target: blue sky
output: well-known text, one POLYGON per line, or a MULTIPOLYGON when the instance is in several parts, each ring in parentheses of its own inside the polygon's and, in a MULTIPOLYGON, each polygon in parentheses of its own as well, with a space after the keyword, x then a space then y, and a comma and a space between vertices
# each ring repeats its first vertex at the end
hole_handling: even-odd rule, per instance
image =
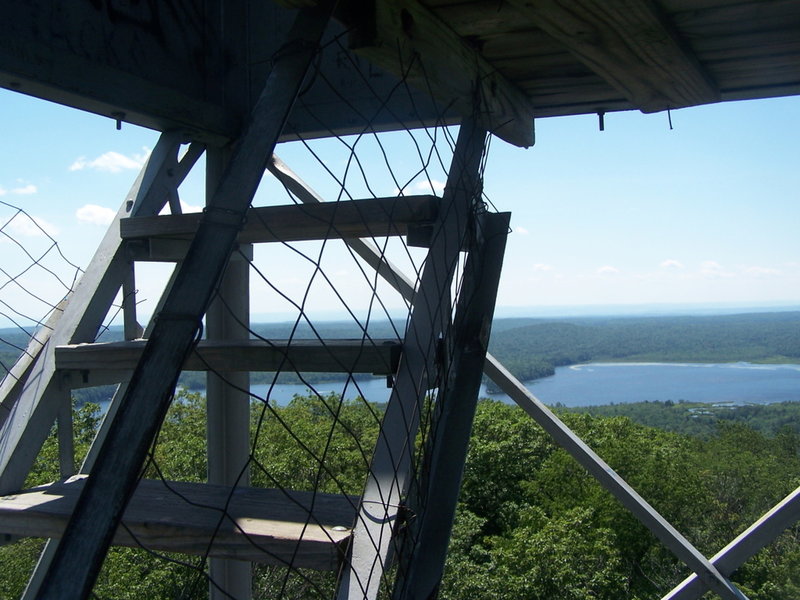
MULTIPOLYGON (((521 150, 494 139, 488 161, 485 184, 487 195, 498 209, 512 211, 512 224, 498 303, 506 312, 515 307, 533 307, 531 312, 553 306, 677 304, 759 304, 800 305, 800 149, 800 97, 731 103, 673 111, 671 131, 665 114, 616 113, 605 115, 605 131, 599 132, 596 116, 551 118, 536 120, 537 142, 533 149, 521 150)), ((121 203, 158 134, 126 124, 117 132, 113 121, 0 89, 0 143, 4 149, 0 169, 0 200, 26 210, 58 241, 69 260, 85 265, 103 233, 109 217, 121 203)), ((278 150, 291 166, 329 197, 337 192, 318 170, 307 173, 303 149, 294 144, 278 150)), ((202 205, 202 173, 197 173, 181 189, 181 200, 194 207, 202 205)), ((278 276, 302 294, 302 268, 290 267, 281 259, 272 262, 278 276)), ((388 137, 398 165, 414 162, 404 141, 388 137)), ((253 312, 279 314, 283 310, 255 293, 253 312)), ((35 232, 7 223, 4 230, 35 244, 35 232)), ((0 244, 0 268, 13 272, 11 246, 0 244)), ((352 269, 329 266, 345 288, 352 269)), ((384 176, 377 193, 392 194, 395 186, 384 176)), ((318 307, 330 306, 330 293, 319 292, 318 307)), ((10 217, 10 209, 0 205, 0 227, 10 217)), ((51 282, 42 284, 42 293, 54 293, 51 282)), ((445 175, 432 172, 436 189, 445 175)), ((146 289, 150 275, 139 277, 139 286, 146 289)), ((334 148, 319 144, 322 155, 334 148)), ((0 294, 12 292, 8 284, 0 294)))

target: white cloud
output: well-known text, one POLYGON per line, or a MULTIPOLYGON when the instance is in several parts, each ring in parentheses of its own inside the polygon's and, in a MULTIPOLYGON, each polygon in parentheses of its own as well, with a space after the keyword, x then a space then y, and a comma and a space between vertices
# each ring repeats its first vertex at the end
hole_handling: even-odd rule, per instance
POLYGON ((31 195, 37 193, 37 187, 32 184, 28 184, 23 186, 12 189, 11 192, 12 194, 21 195, 31 195))
POLYGON ((30 184, 23 185, 7 190, 4 188, 0 187, 0 196, 4 196, 8 194, 21 195, 31 195, 37 193, 38 189, 36 185, 30 184))
POLYGON ((521 226, 515 226, 513 229, 514 233, 517 233, 523 235, 528 235, 529 231, 525 228, 521 226))
POLYGON ((680 261, 673 259, 666 259, 660 263, 660 268, 671 269, 683 269, 684 265, 680 261))
POLYGON ((550 265, 541 263, 537 263, 532 266, 533 271, 538 272, 546 272, 554 270, 554 267, 550 265))
POLYGON ((745 274, 756 277, 762 277, 779 276, 783 273, 779 270, 774 268, 766 267, 755 266, 745 267, 744 272, 745 274))
MULTIPOLYGON (((446 183, 435 179, 428 180, 426 179, 407 184, 402 191, 405 195, 411 194, 420 194, 443 193, 446 183)), ((400 188, 394 188, 394 195, 399 195, 401 192, 400 188)))
POLYGON ((182 200, 180 200, 181 209, 183 213, 188 213, 201 212, 204 208, 201 206, 197 206, 191 205, 187 203, 182 200))
POLYGON ((599 275, 612 275, 617 274, 621 271, 615 267, 609 265, 605 265, 599 268, 595 271, 599 275))
POLYGON ((716 261, 710 260, 707 261, 703 261, 700 265, 700 275, 708 279, 725 278, 729 278, 735 275, 716 261))
POLYGON ((0 229, 4 230, 12 238, 16 236, 27 237, 42 237, 46 234, 54 238, 59 232, 58 228, 54 225, 38 217, 30 217, 23 214, 19 214, 9 219, 0 220, 0 229))
MULTIPOLYGON (((180 199, 179 201, 180 203, 181 213, 193 213, 202 212, 204 206, 195 206, 187 203, 180 199)), ((171 206, 168 202, 162 209, 159 214, 164 215, 168 215, 172 214, 171 206)))
POLYGON ((94 169, 107 172, 116 173, 126 170, 137 170, 141 168, 149 155, 150 150, 144 146, 142 154, 135 154, 131 156, 127 156, 114 151, 109 151, 102 154, 95 159, 89 160, 82 156, 75 160, 69 168, 70 171, 77 171, 87 169, 94 169))
POLYGON ((446 184, 444 182, 434 179, 429 180, 423 180, 415 182, 411 187, 416 191, 423 193, 430 193, 432 189, 435 192, 443 192, 446 184))
POLYGON ((709 260, 707 261, 703 261, 700 265, 700 273, 707 277, 722 277, 725 273, 724 269, 721 264, 716 261, 709 260))
POLYGON ((93 204, 88 204, 79 208, 76 212, 76 216, 79 222, 95 225, 107 225, 111 223, 115 216, 115 212, 111 209, 93 204))

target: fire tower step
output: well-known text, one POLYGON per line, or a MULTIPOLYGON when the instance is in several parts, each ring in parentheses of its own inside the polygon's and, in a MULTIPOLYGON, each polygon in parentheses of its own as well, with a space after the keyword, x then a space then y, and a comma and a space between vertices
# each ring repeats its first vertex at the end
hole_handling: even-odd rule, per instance
MULTIPOLYGON (((238 238, 239 243, 290 242, 309 240, 381 237, 407 235, 410 228, 428 226, 436 219, 440 198, 433 196, 425 195, 330 202, 315 204, 298 204, 252 208, 248 210, 245 224, 238 238)), ((184 213, 186 214, 133 217, 120 220, 120 236, 126 240, 147 238, 192 239, 204 213, 184 213)))
MULTIPOLYGON (((360 339, 302 340, 284 340, 268 341, 256 340, 234 341, 201 341, 184 363, 183 369, 190 371, 253 371, 257 372, 287 370, 302 372, 358 373, 370 373, 378 375, 388 375, 396 373, 401 351, 401 344, 396 340, 374 340, 367 342, 360 339)), ((89 371, 115 371, 122 372, 134 369, 148 340, 143 340, 57 346, 55 350, 56 368, 60 370, 89 371)))
MULTIPOLYGON (((137 547, 142 546, 155 550, 236 559, 275 565, 288 565, 319 570, 337 570, 350 539, 358 498, 339 495, 246 487, 233 488, 212 484, 142 480, 127 507, 121 525, 115 533, 114 545, 137 547)), ((60 538, 86 481, 87 475, 77 475, 66 480, 0 497, 0 532, 15 536, 60 538)))

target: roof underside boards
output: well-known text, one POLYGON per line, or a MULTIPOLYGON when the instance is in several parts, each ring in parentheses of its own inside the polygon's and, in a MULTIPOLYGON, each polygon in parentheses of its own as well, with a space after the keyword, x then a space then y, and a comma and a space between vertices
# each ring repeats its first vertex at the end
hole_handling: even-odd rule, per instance
MULTIPOLYGON (((649 112, 728 100, 800 94, 800 3, 796 0, 390 0, 341 0, 336 23, 330 27, 325 49, 292 114, 284 135, 288 138, 328 136, 362 131, 404 129, 437 122, 453 123, 477 108, 486 125, 503 139, 524 147, 533 143, 532 118, 636 109, 649 112)), ((315 0, 285 0, 274 4, 257 0, 174 0, 169 3, 64 3, 53 0, 34 0, 4 4, 0 21, 0 86, 161 130, 178 128, 194 139, 220 143, 236 136, 265 78, 297 6, 315 0)))

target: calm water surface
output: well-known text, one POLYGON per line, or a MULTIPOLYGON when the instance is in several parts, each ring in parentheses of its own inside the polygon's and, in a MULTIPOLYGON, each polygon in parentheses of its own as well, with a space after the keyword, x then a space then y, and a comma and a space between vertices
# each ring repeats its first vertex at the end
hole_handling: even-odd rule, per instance
MULTIPOLYGON (((759 365, 747 363, 712 364, 610 363, 596 363, 558 368, 554 376, 526 383, 532 393, 545 403, 578 406, 645 401, 683 400, 693 402, 771 403, 785 401, 800 401, 800 365, 759 365)), ((337 392, 351 398, 361 395, 375 402, 387 402, 390 392, 383 378, 377 378, 358 383, 358 388, 351 383, 345 387, 343 382, 320 383, 314 386, 319 393, 337 392)), ((308 394, 308 388, 303 385, 276 385, 270 396, 277 404, 285 404, 296 394, 308 394)), ((513 403, 505 394, 489 394, 482 385, 481 396, 513 403)), ((261 396, 265 395, 267 386, 253 386, 252 391, 261 396)))

